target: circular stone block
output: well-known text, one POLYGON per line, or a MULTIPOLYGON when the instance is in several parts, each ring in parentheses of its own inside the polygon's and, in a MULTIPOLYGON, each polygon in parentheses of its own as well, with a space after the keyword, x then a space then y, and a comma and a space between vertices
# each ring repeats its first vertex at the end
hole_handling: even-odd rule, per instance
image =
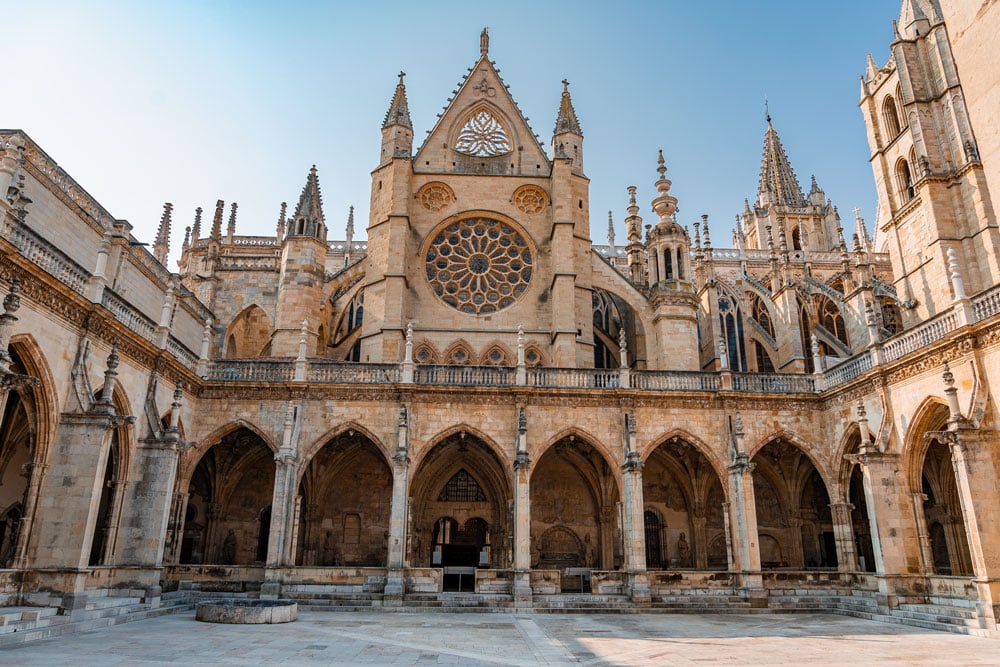
POLYGON ((205 622, 235 624, 271 624, 291 622, 297 620, 297 603, 289 600, 222 599, 221 599, 202 602, 198 602, 196 610, 196 620, 205 622))

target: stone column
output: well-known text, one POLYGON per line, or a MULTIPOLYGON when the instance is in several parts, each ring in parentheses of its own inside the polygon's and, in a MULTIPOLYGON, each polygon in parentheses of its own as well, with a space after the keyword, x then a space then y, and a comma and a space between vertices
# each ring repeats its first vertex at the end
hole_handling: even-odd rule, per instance
POLYGON ((526 421, 525 409, 521 406, 518 413, 518 430, 514 468, 514 492, 513 561, 514 573, 513 594, 515 608, 530 608, 532 603, 532 593, 530 579, 531 564, 530 474, 530 460, 527 452, 526 421))
POLYGON ((188 492, 174 492, 171 514, 171 519, 168 528, 167 551, 164 557, 164 562, 177 565, 182 547, 187 507, 189 496, 188 492))
POLYGON ((407 532, 409 502, 408 495, 408 480, 410 459, 408 454, 409 444, 408 422, 409 418, 408 408, 404 405, 400 409, 397 431, 397 446, 393 461, 393 480, 390 519, 390 531, 388 549, 388 575, 383 597, 383 606, 401 606, 404 592, 403 570, 406 565, 405 556, 407 541, 407 532))
POLYGON ((703 503, 697 502, 694 507, 691 523, 693 550, 693 567, 699 570, 707 570, 708 564, 707 518, 705 508, 703 503))
POLYGON ((925 493, 919 492, 911 495, 919 549, 921 566, 920 570, 922 574, 929 576, 935 574, 935 568, 931 543, 924 508, 924 504, 928 497, 925 493))
POLYGON ((71 610, 85 603, 86 597, 83 593, 86 585, 90 550, 93 541, 112 430, 135 421, 134 417, 116 415, 111 399, 117 376, 118 356, 116 344, 108 358, 104 387, 101 397, 84 412, 62 413, 49 456, 49 473, 42 482, 36 514, 36 538, 28 560, 39 569, 38 583, 41 588, 65 593, 62 605, 71 610))
POLYGON ((731 463, 728 468, 730 488, 729 518, 731 527, 730 532, 733 543, 732 553, 734 569, 738 572, 742 587, 750 590, 751 607, 765 607, 767 603, 761 575, 759 544, 752 473, 756 464, 752 463, 742 449, 743 430, 741 417, 737 412, 730 425, 732 437, 731 463))
POLYGON ((265 581, 261 588, 260 599, 275 599, 279 596, 283 568, 291 564, 290 555, 292 536, 296 526, 294 522, 298 461, 295 450, 294 435, 299 408, 288 403, 281 444, 274 456, 275 470, 267 551, 265 581))
POLYGON ((642 469, 644 464, 634 446, 634 439, 636 430, 634 412, 624 414, 624 435, 623 439, 625 463, 622 467, 624 519, 623 523, 625 568, 628 579, 629 596, 635 604, 650 604, 651 596, 645 554, 644 514, 642 469))
POLYGON ((853 526, 851 518, 851 514, 854 508, 853 504, 846 502, 830 503, 831 512, 839 572, 855 572, 860 570, 857 557, 853 526))

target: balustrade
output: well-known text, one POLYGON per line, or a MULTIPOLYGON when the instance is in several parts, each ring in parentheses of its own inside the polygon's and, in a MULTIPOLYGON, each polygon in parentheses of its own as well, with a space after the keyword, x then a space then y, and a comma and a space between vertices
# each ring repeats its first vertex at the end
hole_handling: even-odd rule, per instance
POLYGON ((105 288, 101 303, 113 316, 119 322, 151 343, 156 343, 156 325, 153 320, 142 313, 136 308, 124 300, 109 288, 105 288))
POLYGON ((909 353, 939 340, 958 327, 958 319, 956 313, 951 310, 910 330, 904 332, 886 341, 884 347, 884 359, 888 362, 899 358, 909 353))
POLYGON ((11 242, 23 256, 38 266, 61 282, 80 294, 85 294, 86 288, 90 275, 88 271, 35 232, 22 224, 18 224, 12 229, 11 242))

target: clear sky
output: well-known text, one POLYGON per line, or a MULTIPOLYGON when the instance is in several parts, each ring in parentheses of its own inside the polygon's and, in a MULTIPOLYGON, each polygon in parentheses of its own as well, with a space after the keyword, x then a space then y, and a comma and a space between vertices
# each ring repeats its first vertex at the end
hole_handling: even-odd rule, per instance
POLYGON ((859 101, 859 79, 870 51, 880 65, 886 61, 900 0, 656 2, 355 2, 101 2, 33 1, 6 4, 2 9, 5 74, 0 103, 0 126, 23 129, 113 215, 130 221, 139 240, 152 241, 164 201, 174 203, 173 256, 197 205, 204 208, 207 223, 218 199, 239 204, 238 234, 273 234, 281 201, 293 208, 311 165, 317 164, 331 239, 343 239, 348 206, 354 204, 359 238, 367 222, 371 171, 378 163, 381 124, 401 68, 407 72, 406 84, 417 146, 478 54, 480 29, 489 26, 492 57, 533 128, 548 147, 564 79, 568 79, 585 137, 586 171, 591 180, 591 236, 595 243, 605 243, 608 211, 613 211, 618 244, 623 244, 627 185, 637 185, 644 218, 651 221, 657 149, 663 148, 682 224, 689 225, 705 212, 711 216, 714 245, 728 247, 734 217, 756 193, 764 131, 764 98, 804 191, 813 173, 848 225, 856 205, 872 226, 876 199, 859 101))

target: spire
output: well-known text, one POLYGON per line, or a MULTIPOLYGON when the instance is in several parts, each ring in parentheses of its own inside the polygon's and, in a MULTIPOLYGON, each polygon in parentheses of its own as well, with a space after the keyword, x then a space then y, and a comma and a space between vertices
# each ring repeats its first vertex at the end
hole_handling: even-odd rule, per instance
POLYGON ((224 211, 224 200, 217 200, 216 208, 213 220, 210 237, 212 240, 219 241, 221 238, 221 231, 222 219, 224 211))
POLYGON ((855 217, 855 226, 854 233, 857 238, 859 238, 862 248, 866 252, 872 252, 872 241, 869 235, 863 218, 860 214, 860 208, 856 207, 853 210, 855 217))
POLYGON ((154 257, 162 264, 166 267, 169 248, 171 228, 172 204, 168 202, 164 204, 163 213, 158 228, 155 242, 153 248, 154 257))
POLYGON ((583 136, 582 130, 576 115, 568 88, 569 82, 565 78, 562 82, 564 87, 562 94, 560 106, 553 134, 557 135, 563 133, 570 132, 578 135, 583 136))
POLYGON ((319 236, 318 227, 324 224, 324 218, 322 210, 322 199, 315 165, 313 165, 309 172, 293 217, 294 229, 289 232, 298 235, 319 236))
POLYGON ((773 205, 800 206, 804 205, 804 197, 799 183, 796 178, 777 133, 772 126, 770 115, 768 114, 766 131, 761 166, 758 203, 761 206, 773 205))
POLYGON ((608 241, 608 245, 613 249, 615 245, 615 235, 613 219, 612 215, 612 211, 608 211, 608 230, 607 235, 608 241))
POLYGON ((480 48, 482 56, 487 56, 489 49, 489 39, 488 28, 484 27, 481 33, 480 38, 480 48))
POLYGON ((385 129, 394 125, 399 125, 412 130, 412 124, 408 108, 408 104, 404 82, 405 72, 399 71, 399 80, 393 97, 383 122, 382 129, 385 129))

